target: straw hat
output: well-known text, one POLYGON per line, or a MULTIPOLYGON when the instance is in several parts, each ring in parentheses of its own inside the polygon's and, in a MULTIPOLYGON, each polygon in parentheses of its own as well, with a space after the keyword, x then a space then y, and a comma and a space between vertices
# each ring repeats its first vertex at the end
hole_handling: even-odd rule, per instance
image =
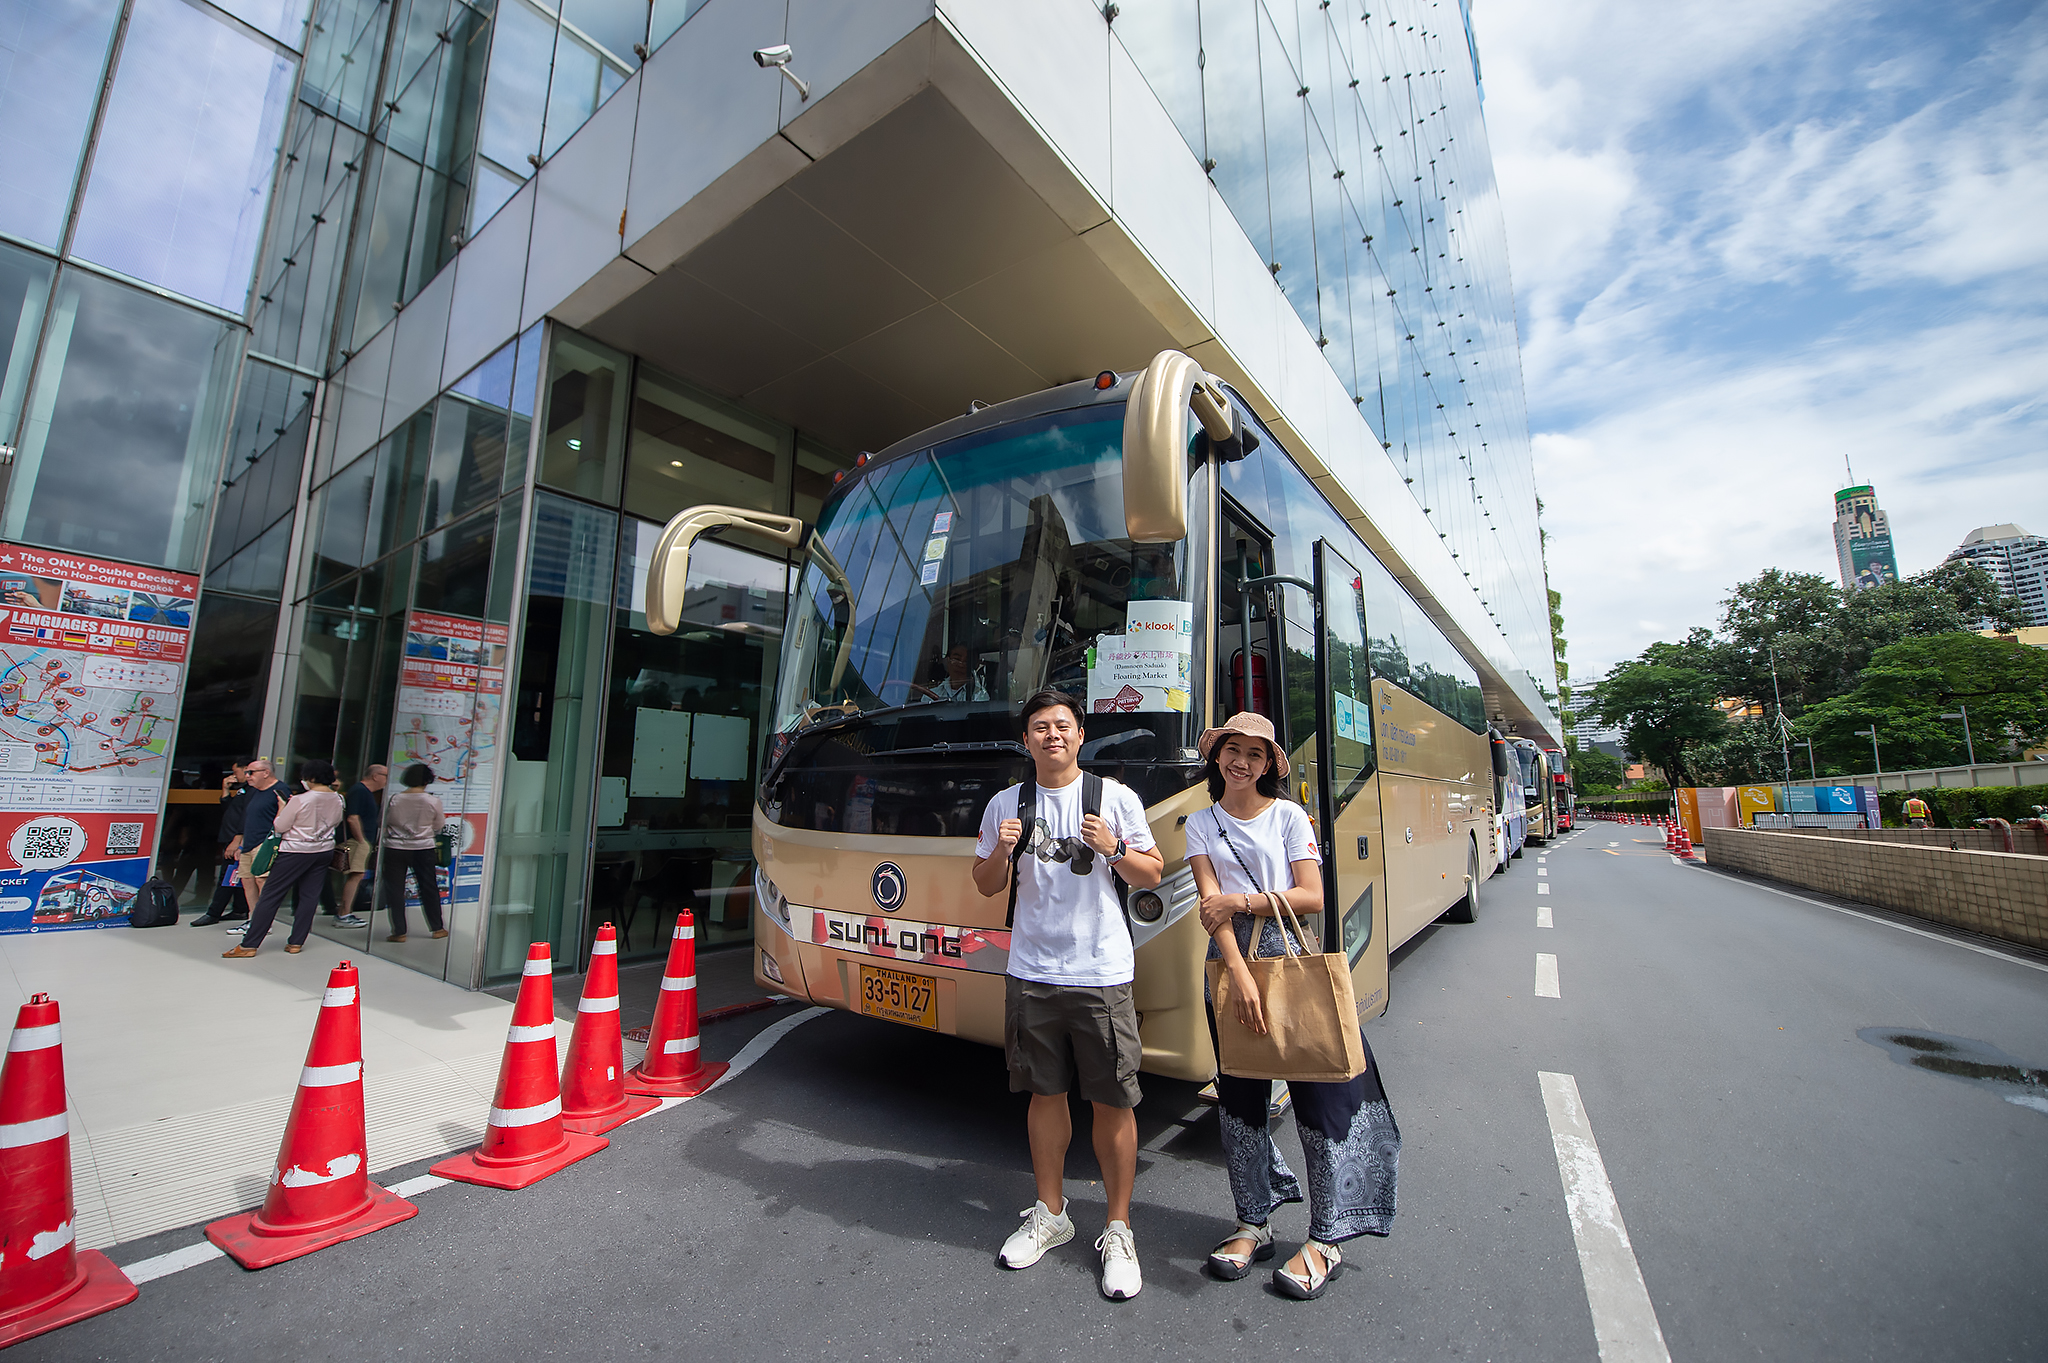
POLYGON ((1229 719, 1221 726, 1205 730, 1198 739, 1198 750, 1205 759, 1213 757, 1217 745, 1228 735, 1236 734, 1262 739, 1268 744, 1278 777, 1285 778, 1289 775, 1291 765, 1287 755, 1281 748, 1271 721, 1255 712, 1241 711, 1229 719))

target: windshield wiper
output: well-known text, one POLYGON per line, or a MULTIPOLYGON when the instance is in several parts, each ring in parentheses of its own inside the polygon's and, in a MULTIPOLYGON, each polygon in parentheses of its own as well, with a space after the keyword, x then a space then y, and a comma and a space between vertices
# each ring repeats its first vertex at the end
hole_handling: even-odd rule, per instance
POLYGON ((783 767, 797 749, 801 740, 852 725, 857 721, 874 720, 895 713, 919 707, 929 702, 918 701, 849 712, 840 711, 839 707, 821 707, 827 711, 838 711, 828 718, 821 717, 812 722, 804 724, 788 733, 789 743, 776 758, 762 778, 761 787, 764 792, 775 784, 783 767))

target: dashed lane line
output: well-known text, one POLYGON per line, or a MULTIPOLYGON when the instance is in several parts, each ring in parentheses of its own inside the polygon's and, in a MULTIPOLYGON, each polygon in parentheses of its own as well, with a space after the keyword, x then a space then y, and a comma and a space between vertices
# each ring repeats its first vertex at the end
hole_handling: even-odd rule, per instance
MULTIPOLYGON (((769 1052, 788 1033, 804 1023, 829 1014, 831 1009, 811 1008, 775 1023, 748 1041, 732 1059, 725 1074, 696 1097, 703 1097, 737 1078, 769 1052)), ((210 1242, 202 1241, 121 1267, 123 1271, 137 1286, 224 1256, 224 1252, 210 1242)), ((405 1199, 448 1184, 450 1180, 427 1174, 389 1186, 389 1191, 405 1199)), ((627 1122, 643 1120, 695 1099, 664 1097, 659 1106, 627 1122)))
POLYGON ((1534 992, 1537 997, 1561 999, 1559 985, 1557 958, 1554 954, 1538 953, 1536 958, 1534 992))
POLYGON ((1547 905, 1537 907, 1537 927, 1544 929, 1552 928, 1553 924, 1551 907, 1547 905))
POLYGON ((1669 1363, 1669 1353, 1573 1075, 1541 1072, 1538 1076, 1579 1259, 1601 1363, 1669 1363))
POLYGON ((1541 882, 1536 887, 1536 892, 1541 895, 1550 893, 1550 888, 1547 882, 1541 882))

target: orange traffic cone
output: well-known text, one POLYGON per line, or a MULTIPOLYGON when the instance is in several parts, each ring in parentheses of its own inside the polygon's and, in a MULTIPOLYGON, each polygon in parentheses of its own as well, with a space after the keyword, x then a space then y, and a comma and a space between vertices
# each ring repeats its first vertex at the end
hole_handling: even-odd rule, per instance
POLYGON ((598 930, 562 1077, 563 1126, 569 1131, 596 1136, 660 1106, 659 1098, 626 1095, 619 1009, 616 928, 606 922, 598 930))
POLYGON ((36 994, 20 1009, 0 1076, 0 1349, 136 1300, 138 1289, 103 1253, 77 1250, 58 1005, 46 994, 36 994))
POLYGON ((703 1063, 699 1049, 693 914, 686 908, 678 915, 644 1059, 627 1077, 627 1093, 690 1098, 704 1092, 728 1070, 726 1062, 703 1063))
POLYGON ((260 1210, 226 1218, 206 1226, 206 1236, 245 1268, 262 1269, 415 1217, 417 1206, 368 1180, 358 975, 351 962, 343 961, 330 974, 266 1199, 260 1210))
POLYGON ((532 943, 515 1007, 483 1143, 477 1150, 436 1163, 430 1172, 442 1178, 510 1190, 523 1188, 607 1147, 606 1138, 564 1129, 555 1044, 551 960, 547 943, 532 943))

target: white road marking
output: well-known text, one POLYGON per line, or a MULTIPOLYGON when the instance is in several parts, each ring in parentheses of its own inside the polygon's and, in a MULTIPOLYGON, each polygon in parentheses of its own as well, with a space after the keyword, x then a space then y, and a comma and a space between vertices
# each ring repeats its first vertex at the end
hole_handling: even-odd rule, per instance
POLYGON ((1553 928, 1552 912, 1551 906, 1543 905, 1537 908, 1537 928, 1553 928))
POLYGON ((1537 894, 1547 894, 1551 891, 1547 883, 1539 883, 1536 888, 1537 894))
POLYGON ((1537 874, 1540 877, 1547 877, 1547 869, 1540 865, 1537 874))
POLYGON ((1606 845, 1609 847, 1618 847, 1618 842, 1610 842, 1606 845))
POLYGON ((2016 956, 1985 946, 1948 937, 1854 910, 1830 904, 1769 886, 1750 882, 1741 882, 1752 888, 1905 932, 2007 962, 2048 973, 2048 965, 2016 956))
POLYGON ((1579 1259, 1601 1363, 1669 1363, 1668 1351, 1573 1075, 1539 1072, 1539 1079, 1579 1259))
MULTIPOLYGON (((799 1025, 830 1013, 830 1009, 814 1007, 780 1021, 755 1036, 731 1059, 727 1072, 705 1090, 706 1094, 739 1077, 799 1025)), ((210 1242, 204 1241, 121 1267, 131 1281, 139 1285, 223 1256, 224 1252, 210 1242)), ((390 1186, 389 1191, 406 1198, 451 1182, 428 1173, 390 1186)), ((630 1120, 637 1121, 658 1114, 692 1099, 664 1097, 659 1107, 630 1120)))
POLYGON ((1537 953, 1536 961, 1534 993, 1537 997, 1554 998, 1561 998, 1558 976, 1557 958, 1554 954, 1537 953))

